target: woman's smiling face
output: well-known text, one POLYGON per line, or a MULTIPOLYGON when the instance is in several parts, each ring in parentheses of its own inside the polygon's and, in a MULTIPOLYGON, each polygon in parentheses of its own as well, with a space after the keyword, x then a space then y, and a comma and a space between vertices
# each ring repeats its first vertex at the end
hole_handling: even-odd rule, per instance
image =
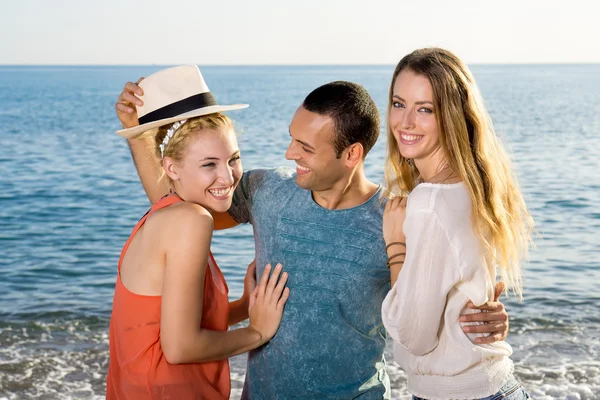
POLYGON ((194 202, 201 205, 211 211, 224 212, 228 210, 231 204, 234 191, 238 184, 243 172, 238 145, 235 133, 231 127, 224 127, 217 129, 202 129, 194 135, 186 146, 183 158, 180 162, 168 162, 164 164, 167 173, 173 181, 176 191, 184 200, 194 202))
POLYGON ((403 69, 395 80, 389 116, 389 123, 397 143, 401 155, 406 158, 413 159, 417 162, 426 160, 440 149, 440 131, 435 114, 433 99, 433 90, 430 81, 425 76, 417 74, 408 69, 403 69))

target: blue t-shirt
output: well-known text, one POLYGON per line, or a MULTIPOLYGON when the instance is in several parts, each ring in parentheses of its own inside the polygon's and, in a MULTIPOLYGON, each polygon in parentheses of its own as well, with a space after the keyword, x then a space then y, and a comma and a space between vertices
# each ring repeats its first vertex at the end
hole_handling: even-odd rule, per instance
POLYGON ((311 191, 297 187, 293 171, 281 168, 272 170, 253 170, 245 172, 235 194, 229 213, 237 222, 253 224, 258 277, 262 275, 265 265, 281 263, 289 274, 288 283, 290 294, 278 332, 270 342, 249 354, 243 398, 252 400, 305 398, 314 399, 380 399, 389 397, 389 379, 385 371, 384 351, 386 334, 381 320, 381 305, 391 286, 382 231, 383 204, 380 199, 381 188, 364 204, 350 209, 328 210, 315 203, 311 191))

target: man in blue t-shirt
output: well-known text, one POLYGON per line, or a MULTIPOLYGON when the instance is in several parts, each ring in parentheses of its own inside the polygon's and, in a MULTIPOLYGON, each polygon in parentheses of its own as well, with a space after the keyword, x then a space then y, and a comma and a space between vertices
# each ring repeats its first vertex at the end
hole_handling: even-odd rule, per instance
MULTIPOLYGON (((383 188, 367 179, 364 172, 364 159, 378 138, 380 127, 379 113, 371 97, 363 87, 354 83, 338 81, 321 86, 310 93, 296 112, 290 125, 291 142, 285 157, 296 162, 297 169, 252 170, 245 172, 235 192, 232 206, 226 214, 214 214, 215 228, 230 228, 240 223, 251 223, 254 230, 257 272, 260 277, 266 263, 281 263, 289 275, 290 294, 278 332, 270 342, 249 354, 243 399, 283 399, 298 398, 321 399, 381 399, 390 397, 389 383, 383 355, 386 335, 381 320, 381 304, 390 287, 389 271, 386 267, 387 256, 382 235, 383 188)), ((158 184, 158 162, 149 155, 145 140, 133 139, 129 141, 138 171, 150 200, 156 202, 169 188, 158 184)), ((470 321, 487 320, 495 323, 477 326, 476 331, 493 333, 486 340, 490 342, 505 338, 508 328, 502 304, 495 302, 488 308, 496 312, 471 314, 470 321)), ((117 104, 117 112, 125 128, 133 125, 131 96, 143 94, 135 84, 128 82, 117 104)))

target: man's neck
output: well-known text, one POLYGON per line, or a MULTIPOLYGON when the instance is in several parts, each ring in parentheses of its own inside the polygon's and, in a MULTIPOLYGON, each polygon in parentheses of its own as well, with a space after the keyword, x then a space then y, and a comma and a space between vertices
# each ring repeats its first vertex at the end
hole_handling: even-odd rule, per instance
POLYGON ((331 189, 323 191, 312 191, 312 196, 315 202, 320 206, 327 209, 346 209, 355 207, 365 203, 374 195, 378 188, 376 184, 371 182, 365 177, 363 168, 357 168, 347 180, 342 180, 336 183, 331 189))

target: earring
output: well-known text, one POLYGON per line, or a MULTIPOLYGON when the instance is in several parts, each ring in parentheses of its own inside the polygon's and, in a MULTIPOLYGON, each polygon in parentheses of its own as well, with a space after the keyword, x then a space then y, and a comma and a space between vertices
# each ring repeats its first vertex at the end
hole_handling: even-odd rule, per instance
POLYGON ((405 160, 407 164, 411 167, 414 167, 414 163, 413 159, 409 158, 406 158, 405 160))

